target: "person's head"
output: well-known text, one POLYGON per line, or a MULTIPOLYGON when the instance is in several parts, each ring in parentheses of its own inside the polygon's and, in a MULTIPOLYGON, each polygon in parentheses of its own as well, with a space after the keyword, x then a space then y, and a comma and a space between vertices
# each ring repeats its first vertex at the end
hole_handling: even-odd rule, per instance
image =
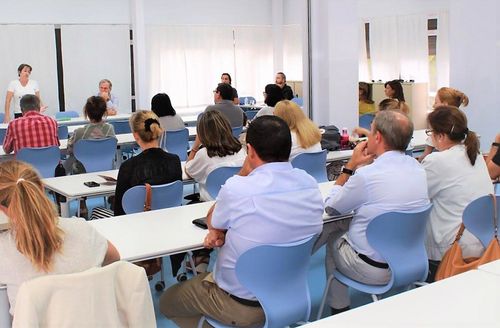
POLYGON ((277 74, 276 72, 275 83, 276 84, 281 86, 284 85, 286 82, 286 75, 282 72, 278 72, 277 74))
POLYGON ((404 152, 411 140, 413 133, 413 124, 407 116, 397 111, 386 110, 378 113, 373 121, 367 147, 368 153, 378 155, 382 154, 383 152, 392 150, 404 152))
POLYGON ((275 105, 274 115, 279 117, 286 122, 290 130, 296 133, 299 144, 303 148, 308 148, 321 141, 321 134, 319 128, 309 119, 298 105, 292 101, 288 100, 282 100, 275 105))
POLYGON ((427 118, 430 129, 425 132, 431 133, 432 141, 437 150, 443 150, 447 149, 447 144, 458 144, 463 142, 465 146, 471 164, 474 165, 478 154, 479 154, 479 141, 477 135, 473 131, 469 131, 465 114, 456 107, 452 106, 440 106, 430 113, 429 113, 427 118))
POLYGON ((265 88, 264 94, 265 98, 265 101, 264 99, 265 104, 271 107, 275 107, 276 103, 284 99, 283 93, 281 88, 278 85, 274 84, 267 84, 265 88))
POLYGON ((216 102, 222 100, 233 100, 233 91, 231 85, 224 83, 219 83, 217 87, 214 91, 214 99, 216 102))
POLYGON ((257 155, 260 160, 266 163, 277 162, 288 162, 291 150, 291 137, 290 130, 286 122, 279 117, 266 115, 256 118, 249 124, 246 135, 247 151, 247 155, 249 159, 255 162, 255 156, 257 155))
POLYGON ((107 111, 106 101, 102 97, 98 96, 90 96, 87 100, 83 110, 85 115, 90 121, 94 122, 98 122, 102 121, 103 117, 106 115, 107 111))
POLYGON ((396 99, 390 98, 386 98, 379 103, 378 108, 379 111, 389 110, 400 111, 400 104, 398 100, 396 99))
POLYGON ((110 93, 112 89, 112 84, 110 80, 108 79, 102 79, 99 83, 99 92, 104 93, 110 93))
POLYGON ((8 161, 0 164, 0 204, 6 208, 6 213, 9 219, 11 232, 14 239, 17 250, 27 258, 38 271, 49 272, 52 267, 53 256, 62 249, 63 239, 63 232, 57 225, 58 219, 56 210, 53 203, 47 198, 41 179, 33 167, 26 163, 19 161, 8 161))
POLYGON ((391 80, 393 81, 389 81, 384 84, 385 90, 384 89, 385 95, 389 98, 394 98, 404 102, 405 100, 402 85, 399 81, 400 80, 391 80))
POLYGON ((20 78, 23 74, 23 77, 29 77, 32 71, 32 67, 28 64, 22 63, 24 64, 20 64, 17 70, 18 71, 18 75, 20 78))
POLYGON ((20 100, 20 107, 23 114, 29 111, 35 111, 39 112, 40 110, 40 102, 39 98, 35 95, 29 94, 25 94, 20 100))
POLYGON ((207 153, 209 157, 223 157, 228 155, 232 155, 239 152, 242 146, 238 140, 233 135, 231 126, 229 122, 222 113, 216 110, 210 110, 201 114, 197 123, 197 134, 203 146, 207 149, 207 153))
POLYGON ((225 83, 231 85, 232 81, 231 77, 229 73, 222 73, 221 78, 221 83, 225 83))
POLYGON ((365 82, 359 82, 358 86, 359 92, 359 101, 362 101, 369 104, 373 104, 374 102, 372 99, 372 90, 371 85, 365 82))
POLYGON ((158 93, 152 98, 151 103, 151 109, 158 117, 169 116, 175 116, 176 112, 171 103, 171 101, 169 97, 166 93, 158 93))
POLYGON ((160 125, 157 115, 151 111, 140 110, 136 112, 130 117, 129 122, 134 137, 144 143, 158 142, 163 132, 160 125))
POLYGON ((435 102, 433 106, 435 108, 442 106, 452 106, 459 107, 461 106, 466 107, 469 102, 469 98, 462 92, 456 89, 447 87, 442 87, 437 91, 435 98, 435 102))

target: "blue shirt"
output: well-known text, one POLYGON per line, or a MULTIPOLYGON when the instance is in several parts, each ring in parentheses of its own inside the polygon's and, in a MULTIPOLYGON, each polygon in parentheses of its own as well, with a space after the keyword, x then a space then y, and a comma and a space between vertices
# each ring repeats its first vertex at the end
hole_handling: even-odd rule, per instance
POLYGON ((214 279, 218 286, 228 292, 242 298, 251 299, 256 298, 238 282, 235 272, 236 261, 241 254, 251 248, 265 244, 282 244, 302 240, 318 233, 322 230, 323 200, 316 181, 304 171, 292 168, 290 162, 275 162, 265 164, 256 168, 247 176, 235 176, 229 179, 219 192, 212 218, 212 225, 218 229, 227 229, 225 243, 220 249, 214 271, 214 279))

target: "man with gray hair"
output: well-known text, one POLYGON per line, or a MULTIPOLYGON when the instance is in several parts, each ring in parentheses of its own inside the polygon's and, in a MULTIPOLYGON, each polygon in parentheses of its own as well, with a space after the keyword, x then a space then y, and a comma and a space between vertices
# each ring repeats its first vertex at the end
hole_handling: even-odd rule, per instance
MULTIPOLYGON (((326 212, 331 215, 354 212, 353 220, 344 220, 327 224, 315 245, 315 249, 327 243, 326 269, 328 277, 336 269, 352 279, 368 284, 386 284, 391 276, 388 265, 377 251, 370 246, 366 237, 366 229, 369 223, 380 214, 395 211, 408 211, 420 209, 429 204, 425 171, 415 159, 404 154, 413 132, 413 124, 406 115, 393 111, 382 111, 374 119, 368 140, 357 145, 350 160, 345 166, 325 202, 326 212)), ((328 302, 332 309, 332 315, 349 309, 350 303, 347 287, 334 278, 328 293, 328 302)))
POLYGON ((108 79, 102 79, 99 83, 99 92, 95 95, 101 97, 105 100, 107 107, 107 115, 110 116, 116 115, 118 111, 119 101, 117 97, 115 95, 111 93, 112 88, 112 84, 110 80, 108 79))

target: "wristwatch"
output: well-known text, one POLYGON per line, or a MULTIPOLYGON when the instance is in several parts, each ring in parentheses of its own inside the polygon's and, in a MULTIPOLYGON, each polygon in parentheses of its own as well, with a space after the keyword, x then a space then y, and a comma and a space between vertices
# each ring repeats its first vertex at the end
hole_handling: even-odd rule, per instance
POLYGON ((345 167, 343 167, 341 172, 352 176, 355 172, 354 170, 349 169, 345 167))

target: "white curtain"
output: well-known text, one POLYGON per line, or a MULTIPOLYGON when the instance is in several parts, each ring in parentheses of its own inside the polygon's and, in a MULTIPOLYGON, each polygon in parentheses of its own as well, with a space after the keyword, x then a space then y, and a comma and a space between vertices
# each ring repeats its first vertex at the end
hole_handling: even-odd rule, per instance
POLYGON ((371 80, 371 78, 369 70, 367 53, 365 32, 366 34, 365 26, 365 22, 360 20, 359 27, 359 41, 358 39, 359 45, 359 60, 358 77, 359 81, 366 81, 366 82, 371 80))
POLYGON ((301 25, 287 25, 283 27, 283 69, 286 75, 288 80, 295 80, 302 81, 303 79, 302 44, 302 32, 301 25))
POLYGON ((385 81, 395 79, 399 77, 399 58, 397 38, 397 21, 396 17, 381 17, 369 21, 370 27, 370 48, 372 72, 372 79, 385 81))
POLYGON ((111 92, 119 98, 119 112, 126 113, 131 111, 131 71, 129 25, 62 25, 61 30, 65 99, 66 109, 81 111, 88 97, 98 93, 98 84, 101 79, 109 79, 113 84, 111 92))
POLYGON ((441 12, 438 16, 436 54, 437 78, 437 86, 438 90, 440 87, 449 86, 449 80, 450 76, 449 67, 450 66, 449 59, 449 27, 448 12, 441 12))
MULTIPOLYGON (((40 91, 40 95, 44 104, 48 106, 47 113, 52 114, 59 110, 58 97, 57 73, 55 43, 55 34, 53 25, 0 25, 0 55, 0 89, 4 90, 1 94, 3 98, 9 82, 18 78, 17 71, 18 66, 22 63, 29 64, 32 68, 31 79, 35 80, 39 83, 40 91)), ((4 97, 1 101, 2 107, 1 112, 3 112, 4 97)))

